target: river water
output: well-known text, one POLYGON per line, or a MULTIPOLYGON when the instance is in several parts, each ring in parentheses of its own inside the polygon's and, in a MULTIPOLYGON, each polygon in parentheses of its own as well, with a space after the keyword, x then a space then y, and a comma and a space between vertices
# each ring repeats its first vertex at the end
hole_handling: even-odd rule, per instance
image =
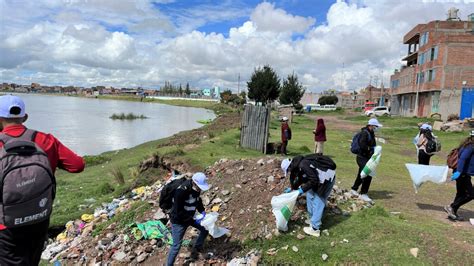
POLYGON ((193 129, 203 126, 196 121, 216 118, 214 113, 206 109, 174 106, 161 104, 87 98, 25 94, 18 94, 26 103, 26 111, 29 117, 25 125, 30 128, 52 134, 79 155, 95 155, 108 151, 133 147, 145 142, 170 136, 181 131, 193 129), (113 120, 109 118, 113 113, 126 113, 143 114, 149 119, 123 120, 113 120))

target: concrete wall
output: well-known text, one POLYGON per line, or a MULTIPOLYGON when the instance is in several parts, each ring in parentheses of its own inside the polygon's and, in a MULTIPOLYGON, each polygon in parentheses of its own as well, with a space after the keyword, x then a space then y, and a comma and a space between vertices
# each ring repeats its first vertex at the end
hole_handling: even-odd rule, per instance
POLYGON ((442 120, 446 121, 447 117, 451 114, 458 114, 458 116, 460 112, 461 100, 461 94, 462 90, 461 89, 453 90, 446 89, 441 91, 440 97, 439 112, 441 115, 442 120))

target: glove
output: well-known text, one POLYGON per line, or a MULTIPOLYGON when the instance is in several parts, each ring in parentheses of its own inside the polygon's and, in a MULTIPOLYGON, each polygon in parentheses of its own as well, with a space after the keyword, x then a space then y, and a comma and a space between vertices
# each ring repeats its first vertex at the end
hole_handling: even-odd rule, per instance
POLYGON ((206 216, 206 212, 204 210, 201 214, 202 216, 198 219, 194 220, 196 221, 196 223, 200 224, 205 217, 206 216))
POLYGON ((286 193, 288 193, 292 191, 292 189, 288 187, 286 188, 285 188, 283 192, 286 193))
POLYGON ((298 189, 299 195, 302 195, 304 192, 302 188, 301 187, 298 189))
POLYGON ((456 172, 458 171, 454 172, 452 176, 451 177, 452 182, 453 181, 458 179, 460 176, 460 172, 456 172))

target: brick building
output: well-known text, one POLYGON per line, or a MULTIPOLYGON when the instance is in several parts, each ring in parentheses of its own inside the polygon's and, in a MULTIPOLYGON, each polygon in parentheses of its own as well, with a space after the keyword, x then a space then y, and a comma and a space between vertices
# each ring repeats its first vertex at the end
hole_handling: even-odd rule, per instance
POLYGON ((403 43, 407 45, 407 54, 402 60, 407 63, 400 70, 396 70, 391 77, 392 101, 392 113, 408 116, 425 117, 438 112, 444 120, 450 114, 454 113, 459 114, 460 110, 462 91, 474 87, 474 22, 470 16, 468 21, 463 21, 457 18, 457 10, 449 10, 450 16, 447 21, 432 21, 426 24, 419 24, 406 34, 403 39, 403 43), (455 17, 451 16, 454 11, 455 17))

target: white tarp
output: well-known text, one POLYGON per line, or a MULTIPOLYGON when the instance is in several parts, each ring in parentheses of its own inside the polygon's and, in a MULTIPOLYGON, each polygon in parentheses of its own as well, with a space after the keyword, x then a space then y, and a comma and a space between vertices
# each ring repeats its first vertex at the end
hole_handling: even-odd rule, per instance
POLYGON ((276 219, 276 223, 278 230, 284 231, 288 231, 288 222, 290 218, 300 191, 295 190, 295 191, 288 193, 284 193, 278 196, 275 196, 271 198, 272 211, 276 219))
POLYGON ((376 169, 379 163, 380 163, 382 148, 381 146, 376 146, 374 150, 374 153, 366 164, 361 173, 361 178, 366 178, 364 177, 370 176, 375 177, 376 175, 376 169))
POLYGON ((214 238, 218 238, 228 233, 230 231, 229 230, 223 227, 219 227, 215 224, 217 220, 219 214, 216 212, 209 212, 211 213, 207 213, 203 220, 202 220, 200 224, 209 231, 209 234, 214 238))
POLYGON ((417 193, 422 184, 429 181, 439 184, 445 183, 447 179, 449 169, 448 166, 421 165, 417 164, 404 164, 408 170, 414 186, 416 194, 417 193))

